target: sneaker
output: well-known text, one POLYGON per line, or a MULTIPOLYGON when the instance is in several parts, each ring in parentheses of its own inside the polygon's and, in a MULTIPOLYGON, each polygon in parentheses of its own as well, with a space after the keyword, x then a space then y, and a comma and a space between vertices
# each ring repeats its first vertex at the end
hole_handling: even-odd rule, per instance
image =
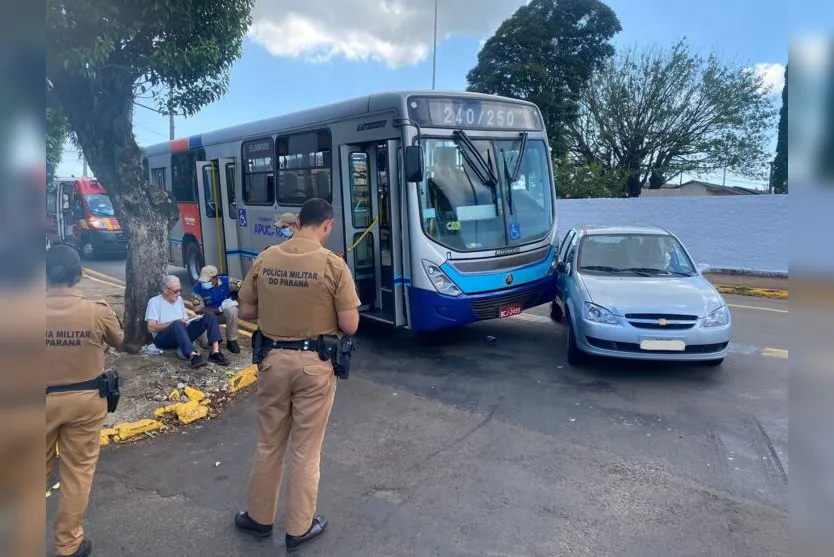
POLYGON ((241 511, 236 514, 234 520, 236 527, 241 531, 259 538, 264 538, 270 536, 273 530, 273 526, 258 523, 251 519, 246 511, 241 511))
POLYGON ((226 358, 220 351, 212 353, 209 357, 209 361, 222 365, 229 365, 229 361, 226 358))
POLYGON ((313 518, 312 524, 306 533, 299 536, 293 536, 288 533, 285 536, 285 543, 288 552, 293 552, 300 546, 317 538, 322 534, 323 534, 328 525, 328 521, 324 516, 318 515, 313 518))
POLYGON ((91 554, 92 546, 91 541, 85 537, 82 542, 78 548, 73 554, 65 556, 59 555, 56 557, 87 557, 91 554))
POLYGON ((195 355, 191 357, 191 367, 194 368, 199 368, 204 366, 207 365, 206 361, 199 355, 195 354, 195 355))
POLYGON ((237 341, 228 341, 227 344, 229 351, 234 354, 238 354, 240 353, 240 349, 239 345, 237 341))

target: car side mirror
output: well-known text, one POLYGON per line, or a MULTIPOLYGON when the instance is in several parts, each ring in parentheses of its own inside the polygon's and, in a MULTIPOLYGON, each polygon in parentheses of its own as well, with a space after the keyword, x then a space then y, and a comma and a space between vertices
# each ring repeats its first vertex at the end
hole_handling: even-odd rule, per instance
POLYGON ((404 171, 406 182, 421 182, 423 179, 424 165, 424 152, 422 146, 406 146, 404 153, 404 171))

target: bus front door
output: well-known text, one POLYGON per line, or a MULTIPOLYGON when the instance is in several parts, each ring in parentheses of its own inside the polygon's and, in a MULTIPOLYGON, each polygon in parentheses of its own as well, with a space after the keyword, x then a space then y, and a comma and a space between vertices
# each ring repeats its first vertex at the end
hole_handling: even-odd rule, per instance
POLYGON ((397 277, 401 275, 401 253, 396 248, 399 243, 399 226, 395 188, 390 187, 392 162, 397 149, 389 147, 393 142, 381 142, 368 145, 343 147, 341 151, 342 175, 346 182, 343 186, 345 197, 343 216, 345 227, 346 259, 353 275, 361 302, 360 311, 369 317, 392 324, 399 325, 405 322, 402 305, 402 281, 397 282, 397 277))
POLYGON ((203 258, 205 263, 216 266, 220 274, 227 274, 233 278, 243 279, 239 251, 237 225, 237 212, 234 195, 235 160, 230 158, 222 158, 204 162, 197 162, 199 207, 202 212, 201 225, 203 244, 203 258))

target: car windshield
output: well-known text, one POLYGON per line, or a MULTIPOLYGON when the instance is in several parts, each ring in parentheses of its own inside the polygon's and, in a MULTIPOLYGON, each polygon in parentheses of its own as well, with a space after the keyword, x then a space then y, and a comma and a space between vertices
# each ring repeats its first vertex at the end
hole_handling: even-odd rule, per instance
POLYGON ((111 201, 107 195, 101 194, 89 194, 84 197, 91 213, 95 216, 114 216, 114 210, 111 201))
POLYGON ((426 153, 426 177, 419 187, 423 228, 427 235, 445 247, 460 251, 494 249, 530 242, 545 237, 552 224, 552 187, 547 160, 547 150, 543 141, 518 139, 509 141, 473 140, 464 137, 452 139, 428 139, 423 141, 426 153))
POLYGON ((592 234, 584 237, 579 245, 578 268, 581 272, 604 274, 628 274, 642 276, 691 276, 696 274, 695 267, 678 240, 672 236, 663 234, 592 234))

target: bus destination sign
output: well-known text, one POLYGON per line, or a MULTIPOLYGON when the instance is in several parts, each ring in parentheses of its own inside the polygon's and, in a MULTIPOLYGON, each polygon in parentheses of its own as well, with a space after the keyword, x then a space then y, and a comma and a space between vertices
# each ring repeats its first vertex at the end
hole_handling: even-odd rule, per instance
POLYGON ((408 100, 409 117, 423 127, 437 127, 461 129, 492 129, 537 131, 543 129, 540 117, 536 109, 529 105, 487 100, 459 98, 421 97, 408 100))

